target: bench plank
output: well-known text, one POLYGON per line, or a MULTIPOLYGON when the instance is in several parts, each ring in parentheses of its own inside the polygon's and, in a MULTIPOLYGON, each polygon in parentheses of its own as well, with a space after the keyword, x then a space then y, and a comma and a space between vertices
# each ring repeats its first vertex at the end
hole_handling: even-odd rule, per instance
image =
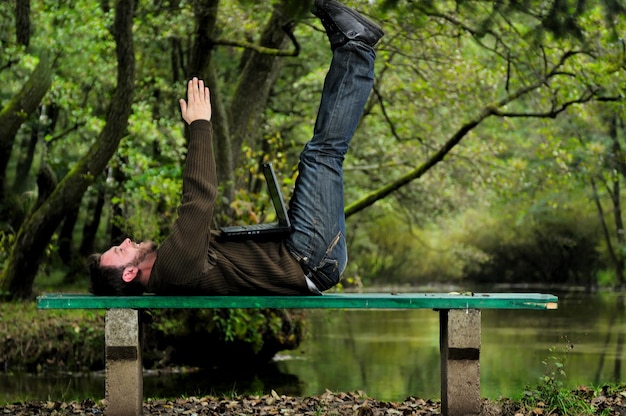
POLYGON ((481 309, 528 309, 541 310, 558 309, 558 296, 533 293, 453 293, 333 293, 320 296, 163 296, 147 295, 130 297, 96 296, 89 294, 45 294, 37 298, 37 308, 42 309, 106 309, 105 325, 106 377, 105 395, 109 404, 105 412, 107 416, 142 415, 143 390, 140 330, 141 323, 139 309, 180 308, 230 308, 253 309, 271 308, 298 309, 431 309, 438 310, 440 318, 441 391, 442 414, 446 416, 477 416, 481 413, 480 390, 481 309))
POLYGON ((114 296, 95 296, 88 294, 45 294, 37 297, 37 307, 41 309, 107 309, 122 308, 139 309, 162 308, 234 308, 251 309, 274 308, 299 309, 532 309, 536 310, 557 309, 558 301, 557 296, 547 294, 527 293, 477 293, 471 294, 447 293, 333 293, 320 296, 159 296, 149 295, 120 297, 114 296))

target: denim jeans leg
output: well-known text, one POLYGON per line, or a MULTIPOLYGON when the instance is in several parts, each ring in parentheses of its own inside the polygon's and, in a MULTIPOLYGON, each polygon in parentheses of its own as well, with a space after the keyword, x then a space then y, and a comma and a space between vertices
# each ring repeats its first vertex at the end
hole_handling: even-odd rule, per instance
POLYGON ((338 283, 347 263, 345 232, 343 173, 342 167, 345 154, 359 122, 373 85, 375 52, 369 45, 352 41, 336 49, 323 87, 322 96, 312 139, 305 146, 300 156, 299 172, 294 191, 289 204, 289 213, 294 229, 286 244, 293 256, 298 259, 310 278, 321 292, 338 283))

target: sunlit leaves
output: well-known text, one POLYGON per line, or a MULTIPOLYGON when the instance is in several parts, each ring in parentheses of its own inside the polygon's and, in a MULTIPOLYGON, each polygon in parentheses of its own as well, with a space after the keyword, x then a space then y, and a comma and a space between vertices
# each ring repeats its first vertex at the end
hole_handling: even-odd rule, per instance
MULTIPOLYGON (((606 101, 624 99, 624 43, 614 33, 626 33, 626 20, 616 12, 607 26, 607 12, 609 3, 582 1, 560 2, 529 1, 481 2, 453 1, 398 1, 381 11, 378 2, 347 1, 383 24, 386 34, 377 50, 376 87, 346 158, 346 202, 354 201, 424 164, 467 124, 491 108, 498 111, 469 129, 438 166, 381 201, 359 220, 366 222, 388 215, 406 217, 423 228, 471 208, 483 208, 512 200, 528 202, 551 194, 576 189, 591 174, 605 173, 608 149, 603 108, 573 105, 563 112, 565 103, 588 100, 594 94, 606 101), (563 4, 570 16, 555 14, 563 4), (573 22, 576 37, 567 34, 573 22)), ((109 195, 114 195, 129 218, 127 225, 139 234, 163 234, 174 217, 180 189, 180 169, 186 153, 177 100, 184 95, 184 80, 191 50, 195 2, 139 2, 134 21, 137 72, 133 111, 128 129, 110 168, 121 172, 122 178, 108 178, 109 195)), ((33 1, 33 49, 28 55, 11 41, 11 25, 0 26, 3 47, 0 58, 1 103, 11 97, 37 61, 36 49, 46 48, 58 53, 54 84, 43 103, 59 112, 55 130, 46 136, 41 158, 61 173, 71 168, 101 131, 115 87, 115 46, 110 32, 113 15, 97 1, 33 1)), ((323 79, 332 53, 316 19, 309 19, 298 22, 294 33, 302 47, 299 57, 286 58, 259 128, 251 133, 255 144, 232 150, 244 156, 236 172, 247 179, 236 195, 239 202, 232 206, 240 217, 251 223, 261 218, 266 201, 260 196, 255 167, 261 159, 271 157, 290 189, 298 153, 311 134, 323 79)), ((274 6, 273 2, 220 1, 215 39, 257 41, 274 6)), ((215 66, 220 103, 226 109, 240 81, 241 57, 251 52, 220 44, 209 52, 215 66)), ((616 104, 610 111, 623 117, 624 105, 616 104)), ((375 242, 359 241, 364 250, 375 242)), ((410 244, 419 244, 414 236, 406 237, 410 244)), ((2 2, 0 13, 11 13, 2 2)), ((27 138, 30 132, 26 127, 20 134, 27 138)))

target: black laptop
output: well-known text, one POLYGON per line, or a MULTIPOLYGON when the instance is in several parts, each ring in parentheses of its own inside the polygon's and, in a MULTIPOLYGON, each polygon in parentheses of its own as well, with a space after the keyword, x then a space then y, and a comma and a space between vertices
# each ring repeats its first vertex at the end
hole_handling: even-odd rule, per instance
POLYGON ((229 226, 220 228, 221 236, 227 238, 245 238, 249 237, 288 234, 292 231, 286 208, 273 167, 271 163, 263 163, 263 170, 269 194, 276 213, 276 221, 271 223, 266 223, 238 226, 229 226))

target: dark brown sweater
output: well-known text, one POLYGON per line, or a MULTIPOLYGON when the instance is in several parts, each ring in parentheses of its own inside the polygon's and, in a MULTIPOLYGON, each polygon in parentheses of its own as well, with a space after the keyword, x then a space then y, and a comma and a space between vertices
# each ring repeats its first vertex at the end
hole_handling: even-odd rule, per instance
POLYGON ((159 247, 147 290, 152 293, 167 295, 310 295, 303 272, 298 263, 289 253, 282 240, 257 241, 253 240, 229 241, 221 239, 210 229, 217 192, 217 177, 212 142, 212 124, 207 121, 196 121, 191 124, 188 153, 183 173, 183 193, 176 220, 171 233, 159 247))

